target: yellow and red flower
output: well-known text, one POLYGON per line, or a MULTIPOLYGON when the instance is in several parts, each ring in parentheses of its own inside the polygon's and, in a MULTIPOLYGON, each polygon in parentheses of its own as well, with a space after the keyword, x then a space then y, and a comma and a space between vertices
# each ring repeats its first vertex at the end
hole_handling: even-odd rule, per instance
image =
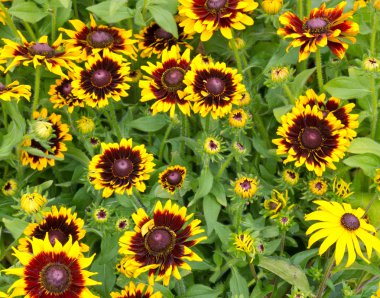
POLYGON ((163 297, 161 293, 162 292, 154 292, 153 287, 142 284, 141 283, 136 285, 131 281, 128 285, 126 285, 124 289, 119 292, 111 292, 110 294, 111 298, 161 298, 163 297))
POLYGON ((190 34, 194 32, 201 33, 201 41, 206 41, 211 38, 215 31, 219 30, 225 38, 230 39, 232 38, 232 30, 244 30, 246 26, 250 26, 254 24, 253 19, 248 15, 251 13, 258 7, 258 3, 253 0, 179 0, 179 15, 183 16, 184 20, 179 25, 184 27, 184 32, 190 34))
POLYGON ((323 47, 328 46, 333 53, 341 59, 343 58, 348 47, 347 41, 356 42, 355 36, 359 33, 359 27, 357 23, 348 20, 353 15, 354 11, 342 13, 347 2, 343 1, 334 8, 326 8, 326 3, 322 3, 320 7, 312 9, 309 16, 301 20, 298 16, 291 12, 286 12, 280 16, 279 21, 286 27, 278 29, 277 33, 285 38, 292 38, 293 40, 289 45, 287 50, 291 47, 300 47, 299 57, 299 61, 305 60, 309 56, 311 52, 316 52, 318 47, 323 47))
POLYGON ((122 194, 126 191, 130 196, 132 193, 132 188, 135 187, 138 191, 143 192, 145 191, 146 187, 144 180, 148 180, 155 164, 153 162, 153 154, 147 153, 144 145, 132 147, 132 139, 127 140, 123 138, 120 143, 109 143, 111 144, 102 143, 102 153, 94 156, 89 165, 89 177, 96 190, 103 189, 103 197, 108 198, 115 192, 118 194, 122 194))
POLYGON ((164 171, 159 174, 159 176, 158 181, 162 188, 166 190, 172 194, 174 194, 176 189, 180 189, 182 186, 186 176, 186 168, 178 165, 174 165, 176 166, 171 166, 169 167, 164 171))
POLYGON ((149 62, 148 61, 148 66, 142 66, 143 70, 148 73, 148 76, 143 76, 143 80, 140 80, 139 87, 142 89, 141 94, 142 96, 140 100, 143 102, 153 100, 155 101, 151 108, 153 116, 159 112, 169 112, 171 117, 175 117, 175 108, 178 107, 182 113, 189 116, 190 115, 191 107, 190 102, 185 97, 184 90, 186 86, 183 81, 185 75, 190 68, 190 50, 187 49, 182 55, 179 53, 177 48, 173 46, 170 50, 163 50, 162 62, 159 62, 155 65, 149 62))
POLYGON ((19 85, 19 81, 15 81, 7 85, 5 85, 0 82, 0 99, 4 101, 9 101, 13 99, 17 99, 18 102, 22 96, 23 97, 27 100, 29 101, 30 100, 31 92, 31 87, 28 85, 19 85))
POLYGON ((135 231, 127 231, 119 240, 120 247, 119 252, 127 257, 129 261, 133 266, 133 272, 128 272, 136 278, 143 272, 149 271, 149 283, 152 285, 156 281, 162 280, 165 286, 169 285, 170 277, 173 276, 178 280, 182 279, 178 268, 189 270, 192 269, 186 261, 203 261, 191 248, 208 237, 205 236, 201 237, 194 237, 205 231, 198 226, 202 223, 198 220, 189 221, 193 214, 187 215, 187 207, 180 207, 168 200, 164 207, 159 200, 155 206, 153 217, 151 219, 142 208, 138 209, 132 216, 135 223, 135 231), (155 278, 156 272, 159 275, 155 278))

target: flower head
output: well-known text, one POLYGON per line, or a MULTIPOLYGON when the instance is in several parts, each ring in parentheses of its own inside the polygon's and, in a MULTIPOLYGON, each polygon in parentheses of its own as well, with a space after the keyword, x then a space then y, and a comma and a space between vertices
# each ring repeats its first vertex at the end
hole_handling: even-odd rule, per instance
POLYGON ((323 47, 328 46, 333 53, 340 59, 343 58, 348 47, 347 40, 356 43, 355 37, 359 32, 359 27, 357 23, 348 20, 354 12, 353 10, 346 13, 342 13, 347 2, 343 1, 338 4, 336 8, 326 8, 326 2, 322 3, 320 7, 312 9, 309 16, 302 20, 292 12, 286 12, 279 17, 280 23, 286 27, 278 29, 277 33, 285 38, 292 38, 293 40, 289 45, 287 50, 291 47, 300 47, 299 57, 299 61, 305 60, 309 56, 311 52, 316 52, 318 47, 323 47))
POLYGON ((376 229, 370 224, 363 219, 365 212, 362 208, 353 209, 351 205, 345 203, 341 204, 337 202, 318 200, 313 202, 319 206, 317 210, 304 216, 306 221, 314 220, 319 221, 311 225, 306 232, 306 236, 312 234, 308 243, 308 248, 319 240, 325 238, 319 249, 320 256, 331 246, 335 243, 335 260, 337 265, 340 264, 347 248, 348 258, 346 263, 346 267, 351 266, 355 260, 357 255, 368 263, 374 249, 380 254, 380 240, 371 233, 376 233, 376 229), (361 240, 366 248, 368 260, 362 253, 359 240, 361 240))
POLYGON ((50 96, 50 102, 54 104, 53 108, 62 108, 66 106, 69 113, 72 113, 75 107, 84 107, 84 100, 79 98, 73 94, 72 89, 72 84, 71 86, 73 74, 69 72, 69 78, 56 79, 56 84, 52 84, 48 93, 50 96))
POLYGON ((143 298, 161 298, 163 297, 161 293, 162 292, 154 292, 154 290, 152 286, 147 286, 141 283, 136 285, 131 281, 130 281, 121 292, 111 292, 110 294, 111 298, 138 298, 136 297, 143 298))
POLYGON ((268 214, 273 219, 279 217, 281 211, 286 209, 289 210, 293 207, 293 205, 287 206, 288 200, 288 193, 287 189, 284 193, 279 192, 275 188, 272 192, 271 198, 264 201, 264 207, 266 210, 268 214))
POLYGON ((178 165, 174 165, 176 166, 171 166, 169 167, 164 171, 159 174, 159 176, 158 181, 162 188, 173 194, 176 190, 181 188, 185 179, 186 175, 186 168, 178 165))
POLYGON ((95 209, 93 213, 93 217, 96 222, 99 223, 104 223, 108 221, 109 215, 109 210, 107 208, 103 207, 98 207, 100 208, 95 209))
POLYGON ((196 56, 191 63, 191 70, 186 73, 184 81, 187 86, 185 89, 187 95, 185 99, 189 100, 193 102, 193 111, 200 114, 204 118, 209 112, 214 119, 220 118, 227 114, 231 111, 233 104, 238 104, 244 92, 246 92, 245 86, 241 84, 242 76, 236 72, 238 70, 227 67, 225 63, 215 62, 210 61, 207 65, 203 63, 201 55, 196 56))
POLYGON ((288 184, 292 186, 296 185, 298 183, 299 177, 299 173, 293 170, 289 169, 285 169, 282 174, 283 180, 288 184))
POLYGON ((15 81, 7 85, 5 85, 0 82, 0 99, 4 101, 9 101, 13 99, 17 99, 18 102, 22 96, 23 97, 27 100, 29 101, 30 100, 31 92, 31 87, 28 85, 19 85, 19 81, 15 81))
POLYGON ((254 239, 249 232, 238 232, 240 233, 236 233, 232 234, 234 243, 233 241, 234 248, 238 251, 239 251, 246 253, 251 259, 251 263, 255 257, 256 251, 254 243, 255 241, 254 239))
POLYGON ((309 189, 313 194, 321 196, 325 194, 327 192, 328 184, 325 180, 320 177, 318 177, 314 179, 309 181, 308 186, 309 184, 309 189))
POLYGON ((1 189, 3 194, 6 196, 12 196, 16 193, 17 189, 17 183, 15 179, 8 179, 3 185, 1 189))
POLYGON ((135 278, 144 272, 149 271, 149 283, 153 284, 155 279, 157 281, 163 280, 165 286, 169 285, 170 279, 172 275, 177 279, 181 279, 179 268, 190 270, 192 269, 185 261, 203 261, 191 248, 207 237, 193 237, 205 231, 199 227, 201 220, 190 220, 193 214, 187 215, 187 208, 173 204, 169 199, 163 207, 159 200, 155 206, 152 218, 147 215, 144 210, 140 208, 132 216, 135 223, 135 231, 128 231, 120 238, 119 243, 120 246, 119 253, 127 256, 130 263, 135 265, 133 275, 135 278), (156 272, 159 275, 155 278, 156 272))
POLYGON ((184 114, 188 116, 190 115, 191 106, 189 101, 185 97, 184 90, 186 86, 183 81, 185 75, 190 68, 190 50, 187 49, 182 55, 179 53, 177 48, 173 46, 170 50, 164 50, 161 61, 155 65, 149 62, 148 61, 148 66, 142 66, 143 70, 148 73, 148 76, 144 75, 142 81, 141 79, 138 86, 142 89, 141 94, 142 95, 141 100, 143 102, 153 100, 155 101, 151 107, 153 116, 159 112, 169 112, 171 118, 175 117, 175 112, 176 106, 184 114))
POLYGON ((111 52, 125 55, 135 59, 136 57, 136 48, 134 44, 138 41, 131 39, 132 35, 132 31, 119 28, 102 25, 98 25, 92 15, 90 15, 90 25, 88 26, 78 19, 69 21, 75 30, 71 30, 62 28, 58 29, 64 32, 71 38, 66 41, 66 48, 73 49, 78 52, 78 56, 85 61, 88 57, 101 52, 107 49, 111 52))
POLYGON ((366 58, 365 58, 362 64, 362 66, 366 71, 371 72, 379 72, 380 70, 380 62, 377 58, 373 57, 368 57, 366 58))
POLYGON ((90 276, 96 274, 83 269, 91 265, 94 255, 86 259, 81 252, 80 247, 78 242, 72 242, 71 237, 63 246, 58 240, 53 246, 50 241, 48 235, 43 240, 36 238, 30 240, 32 249, 32 253, 28 252, 23 252, 13 248, 14 254, 23 266, 18 268, 11 268, 2 270, 8 274, 16 275, 20 278, 10 286, 8 292, 12 291, 11 297, 15 297, 20 296, 32 298, 45 297, 65 297, 94 298, 99 297, 92 294, 86 286, 98 285, 102 284, 89 278, 90 276))
POLYGON ((230 112, 228 120, 230 125, 231 126, 235 128, 241 128, 245 127, 246 124, 248 119, 248 114, 242 109, 235 109, 230 112))
POLYGON ((118 231, 122 232, 129 229, 129 222, 128 218, 122 217, 118 219, 117 220, 115 226, 118 231))
POLYGON ((34 193, 27 193, 22 195, 20 201, 21 209, 30 215, 38 212, 46 205, 47 201, 47 199, 41 194, 37 192, 32 192, 34 193))
POLYGON ((102 143, 102 153, 94 156, 89 165, 89 175, 91 182, 97 190, 103 189, 103 197, 108 198, 115 192, 118 194, 122 194, 126 191, 130 196, 133 187, 142 192, 145 191, 146 187, 144 180, 148 180, 155 164, 153 162, 153 155, 146 152, 145 146, 143 145, 132 147, 132 139, 127 140, 123 138, 120 143, 109 143, 111 144, 102 143))
POLYGON ((256 178, 252 178, 244 176, 243 176, 234 181, 234 190, 235 194, 244 199, 251 199, 256 194, 258 187, 258 181, 256 178))
POLYGON ((201 33, 201 41, 206 41, 211 38, 215 31, 219 30, 225 38, 230 39, 232 38, 232 29, 239 30, 244 30, 248 26, 252 26, 254 22, 252 18, 248 15, 251 13, 258 7, 258 3, 253 0, 242 0, 238 1, 234 0, 179 0, 179 15, 184 17, 180 25, 184 27, 184 33, 192 33, 194 32, 201 33))
POLYGON ((333 184, 333 192, 339 197, 343 199, 345 199, 352 195, 353 193, 354 192, 350 192, 350 183, 345 182, 343 179, 339 179, 335 178, 333 184))
POLYGON ((204 142, 204 151, 209 154, 212 155, 214 155, 220 153, 222 148, 221 147, 221 141, 216 138, 212 137, 207 137, 204 142))
POLYGON ((274 15, 278 13, 281 9, 283 5, 283 1, 281 0, 263 0, 262 4, 261 4, 264 11, 266 13, 270 15, 274 15))
POLYGON ((85 116, 83 116, 78 120, 76 121, 78 130, 82 133, 84 134, 88 134, 92 132, 95 128, 95 124, 93 120, 92 119, 85 116))

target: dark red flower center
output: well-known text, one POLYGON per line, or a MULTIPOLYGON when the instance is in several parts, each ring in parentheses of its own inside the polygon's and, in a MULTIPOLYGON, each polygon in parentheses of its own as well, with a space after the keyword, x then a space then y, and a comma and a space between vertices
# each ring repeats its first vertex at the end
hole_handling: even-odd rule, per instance
POLYGON ((295 173, 291 171, 287 171, 287 174, 289 178, 294 179, 296 178, 296 174, 295 173))
POLYGON ((184 76, 184 72, 182 69, 175 67, 173 67, 164 72, 163 77, 163 85, 164 85, 170 88, 174 88, 176 91, 184 86, 182 83, 184 76))
POLYGON ((71 82, 69 82, 64 84, 63 83, 61 90, 63 95, 65 96, 69 96, 71 93, 72 89, 71 82))
POLYGON ((245 149, 243 145, 241 143, 237 142, 236 145, 236 147, 240 150, 244 150, 245 149))
POLYGON ((303 146, 308 149, 315 149, 321 146, 323 140, 320 131, 316 128, 308 127, 307 126, 301 134, 301 141, 303 146))
POLYGON ((314 34, 325 33, 326 33, 329 26, 329 23, 327 19, 316 17, 318 18, 312 18, 306 21, 306 22, 303 27, 304 30, 310 30, 310 33, 314 34))
POLYGON ((129 176, 133 170, 133 163, 128 159, 117 159, 119 160, 115 160, 113 166, 112 165, 112 170, 114 175, 120 178, 124 178, 129 176))
POLYGON ((1 91, 5 90, 6 86, 0 82, 0 91, 1 91))
POLYGON ((4 190, 7 191, 11 190, 12 189, 11 184, 12 183, 7 182, 4 186, 4 190))
POLYGON ((103 209, 99 210, 96 214, 96 217, 99 219, 105 219, 107 216, 107 211, 103 209))
POLYGON ((127 225, 127 222, 124 220, 123 220, 118 223, 118 227, 121 229, 125 229, 127 225))
POLYGON ((209 9, 217 11, 221 9, 226 6, 227 0, 207 0, 206 4, 209 9))
POLYGON ((54 294, 61 294, 65 292, 69 288, 71 281, 71 274, 70 270, 66 265, 57 263, 52 263, 54 264, 49 264, 43 268, 40 274, 41 278, 41 283, 46 290, 54 294))
POLYGON ((224 81, 221 79, 220 78, 212 77, 213 78, 209 78, 206 82, 206 88, 211 94, 215 95, 219 95, 224 92, 225 85, 224 81))
POLYGON ((246 180, 244 182, 240 183, 241 188, 245 191, 247 191, 251 189, 252 187, 250 182, 246 180))
POLYGON ((317 182, 315 185, 315 188, 320 191, 322 188, 322 183, 321 182, 317 182))
POLYGON ((91 83, 96 87, 101 88, 106 86, 110 84, 112 80, 112 76, 110 72, 106 70, 102 69, 97 69, 99 70, 94 71, 91 77, 91 83))
POLYGON ((213 150, 219 149, 218 148, 218 144, 216 143, 212 140, 210 140, 209 143, 209 148, 213 150))
POLYGON ((112 35, 109 33, 104 31, 98 30, 100 31, 94 31, 88 34, 87 39, 87 41, 92 47, 97 48, 105 48, 109 46, 113 43, 114 40, 112 35))
POLYGON ((238 121, 242 121, 242 117, 243 119, 242 114, 241 112, 238 112, 234 114, 233 117, 234 119, 238 121))
POLYGON ((155 31, 154 35, 155 33, 156 38, 166 39, 170 39, 174 36, 172 34, 168 32, 161 28, 159 28, 155 31))
POLYGON ((68 240, 68 236, 65 233, 58 229, 54 229, 56 230, 50 230, 48 233, 49 240, 52 245, 54 245, 56 242, 57 239, 63 246, 68 240))
POLYGON ((146 237, 145 242, 148 247, 148 249, 152 251, 154 253, 167 253, 171 251, 174 245, 175 241, 175 233, 172 231, 164 227, 157 227, 157 228, 148 233, 146 237))
POLYGON ((99 140, 97 138, 93 137, 91 137, 90 140, 91 145, 98 145, 99 144, 99 140))
POLYGON ((182 176, 180 172, 176 171, 174 171, 170 172, 167 176, 167 180, 169 184, 174 186, 180 183, 182 179, 182 176))
POLYGON ((276 210, 278 206, 278 203, 271 201, 269 204, 270 211, 271 210, 276 210))
POLYGON ((55 55, 54 54, 55 50, 47 44, 45 43, 37 43, 31 46, 30 45, 29 52, 33 55, 39 55, 44 56, 48 58, 49 58, 55 55))
POLYGON ((345 213, 341 218, 341 224, 348 230, 352 231, 357 230, 360 226, 360 222, 358 218, 354 215, 350 213, 345 213))

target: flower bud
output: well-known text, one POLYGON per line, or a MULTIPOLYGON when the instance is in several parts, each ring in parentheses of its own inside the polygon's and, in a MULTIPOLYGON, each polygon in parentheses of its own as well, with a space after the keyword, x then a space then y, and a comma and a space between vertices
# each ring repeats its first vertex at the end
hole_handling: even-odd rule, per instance
POLYGON ((365 59, 364 60, 362 66, 366 71, 372 72, 376 72, 380 70, 379 60, 373 57, 369 57, 365 59))
POLYGON ((78 130, 82 133, 84 134, 88 134, 92 132, 94 130, 95 126, 95 124, 92 119, 89 118, 85 116, 83 116, 78 120, 76 121, 78 130))
POLYGON ((262 3, 262 7, 265 13, 269 14, 270 15, 274 15, 278 13, 281 9, 283 5, 283 1, 281 0, 264 0, 262 3))
POLYGON ((281 67, 276 67, 272 68, 271 73, 271 80, 276 83, 280 83, 284 82, 288 80, 290 75, 289 68, 280 66, 281 67))
POLYGON ((233 42, 235 42, 236 48, 239 50, 244 48, 246 44, 244 40, 240 38, 235 38, 230 40, 229 40, 228 44, 229 48, 233 49, 233 42))
POLYGON ((50 122, 39 120, 37 120, 33 122, 31 127, 32 133, 33 133, 39 138, 45 140, 50 139, 48 138, 52 135, 53 129, 52 125, 50 122))

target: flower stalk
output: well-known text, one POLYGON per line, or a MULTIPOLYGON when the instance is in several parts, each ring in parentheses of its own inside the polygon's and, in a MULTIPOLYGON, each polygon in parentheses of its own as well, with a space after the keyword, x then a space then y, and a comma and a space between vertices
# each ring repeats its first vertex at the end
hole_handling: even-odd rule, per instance
POLYGON ((316 57, 317 75, 318 85, 320 92, 322 92, 324 83, 323 80, 322 64, 321 57, 320 49, 317 46, 316 57))
POLYGON ((331 274, 331 272, 335 264, 335 262, 334 255, 332 255, 329 260, 327 266, 322 280, 319 286, 316 298, 322 298, 326 285, 326 283, 331 274))

